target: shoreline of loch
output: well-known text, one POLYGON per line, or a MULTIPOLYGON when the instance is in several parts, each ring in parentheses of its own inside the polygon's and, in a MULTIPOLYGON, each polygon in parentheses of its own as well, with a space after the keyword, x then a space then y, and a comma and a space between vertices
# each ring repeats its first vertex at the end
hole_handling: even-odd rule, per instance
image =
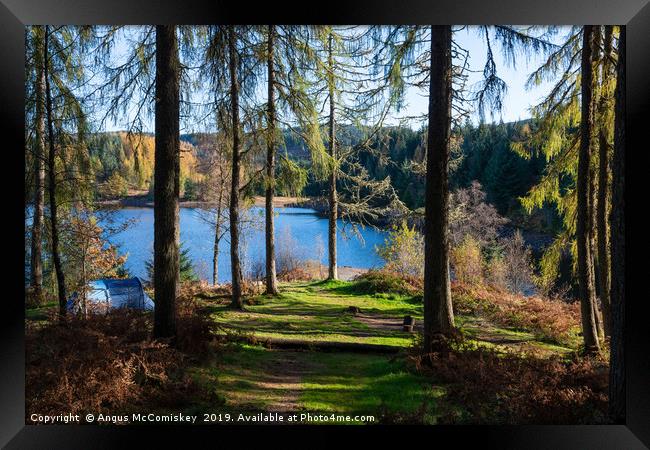
MULTIPOLYGON (((154 202, 149 198, 148 194, 142 194, 140 195, 131 195, 117 199, 103 200, 96 201, 96 204, 101 208, 132 207, 138 207, 153 208, 154 202)), ((307 198, 276 196, 274 199, 274 207, 304 207, 299 205, 303 202, 309 200, 307 198)), ((185 200, 179 200, 179 207, 186 208, 202 208, 207 209, 215 206, 216 202, 185 200)), ((254 206, 265 207, 265 197, 261 196, 254 196, 254 206)))

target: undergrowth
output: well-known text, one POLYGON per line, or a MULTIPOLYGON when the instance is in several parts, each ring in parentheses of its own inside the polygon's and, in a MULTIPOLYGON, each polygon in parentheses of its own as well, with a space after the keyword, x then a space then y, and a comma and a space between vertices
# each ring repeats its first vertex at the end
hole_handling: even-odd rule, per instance
POLYGON ((597 424, 606 422, 608 376, 607 363, 603 359, 575 357, 568 361, 558 357, 540 358, 530 355, 497 352, 493 349, 477 347, 458 339, 446 344, 446 348, 436 353, 421 355, 414 351, 410 359, 416 372, 428 376, 436 385, 443 384, 446 393, 439 405, 441 411, 437 423, 508 424, 597 424))
POLYGON ((380 269, 378 270, 373 269, 355 277, 352 289, 357 292, 363 294, 392 293, 402 295, 415 295, 422 292, 422 283, 418 278, 411 276, 397 274, 389 271, 380 269))
POLYGON ((558 300, 538 297, 527 297, 510 293, 504 290, 488 286, 477 286, 459 283, 453 283, 452 287, 453 305, 455 314, 476 315, 483 315, 495 323, 509 328, 530 331, 537 335, 538 339, 562 345, 571 345, 575 339, 575 333, 580 327, 579 305, 575 303, 571 304, 558 300))
POLYGON ((177 302, 177 339, 173 346, 167 341, 152 339, 152 313, 127 309, 115 309, 103 314, 92 314, 88 317, 70 316, 60 322, 53 313, 48 323, 36 325, 27 323, 26 332, 26 417, 29 422, 31 413, 54 415, 65 413, 80 414, 87 412, 110 414, 129 410, 139 405, 177 406, 193 396, 199 388, 185 372, 188 360, 198 360, 206 356, 209 345, 218 345, 213 334, 214 324, 194 301, 191 288, 184 287, 177 302))

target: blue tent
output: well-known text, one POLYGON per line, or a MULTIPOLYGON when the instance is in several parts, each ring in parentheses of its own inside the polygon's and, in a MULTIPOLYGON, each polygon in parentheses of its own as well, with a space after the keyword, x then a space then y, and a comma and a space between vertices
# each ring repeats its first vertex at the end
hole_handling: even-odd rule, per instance
MULTIPOLYGON (((87 295, 88 307, 97 306, 101 308, 118 308, 125 307, 146 310, 154 310, 154 303, 144 290, 143 285, 140 279, 136 277, 127 279, 101 279, 92 281, 88 284, 89 288, 87 295)), ((68 301, 67 306, 67 310, 76 312, 80 310, 81 306, 78 300, 79 295, 76 292, 68 301)))

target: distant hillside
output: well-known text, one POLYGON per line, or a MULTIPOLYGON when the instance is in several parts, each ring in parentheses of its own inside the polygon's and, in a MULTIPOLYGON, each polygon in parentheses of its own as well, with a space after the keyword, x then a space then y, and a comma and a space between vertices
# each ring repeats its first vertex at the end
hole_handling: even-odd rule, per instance
MULTIPOLYGON (((103 197, 118 197, 126 194, 127 189, 140 190, 150 190, 153 182, 154 162, 154 136, 150 134, 134 134, 130 135, 125 132, 113 132, 97 133, 90 136, 87 143, 91 161, 91 165, 98 187, 98 196, 103 197)), ((198 164, 199 158, 198 151, 191 143, 181 142, 181 165, 180 169, 181 185, 182 192, 187 181, 198 182, 203 178, 198 170, 198 164)))
MULTIPOLYGON (((287 151, 291 159, 296 160, 305 160, 309 158, 309 151, 303 140, 299 138, 289 130, 283 130, 284 144, 280 149, 281 152, 287 151)), ((200 161, 202 156, 211 151, 216 141, 215 133, 191 133, 189 134, 182 134, 180 137, 181 141, 193 145, 197 150, 197 155, 200 161)))
MULTIPOLYGON (((454 135, 450 181, 452 189, 468 186, 473 180, 479 181, 487 195, 487 200, 495 205, 500 213, 518 222, 525 221, 536 230, 551 231, 559 226, 558 218, 551 207, 525 219, 518 200, 538 181, 547 164, 542 156, 524 159, 511 150, 510 143, 528 133, 536 124, 530 120, 509 123, 473 125, 469 123, 455 130, 454 135)), ((389 176, 400 198, 412 209, 424 207, 424 177, 413 170, 413 164, 423 164, 426 152, 426 129, 414 130, 405 127, 387 126, 382 129, 370 144, 372 151, 362 151, 358 158, 372 178, 379 179, 389 176)), ((153 135, 149 134, 129 137, 125 132, 96 134, 91 140, 90 149, 98 181, 110 185, 117 173, 131 188, 143 190, 150 189, 153 172, 153 135)), ((193 193, 201 192, 197 187, 205 177, 202 173, 205 167, 204 163, 214 150, 218 137, 211 133, 181 134, 181 192, 190 187, 193 193)), ((278 150, 305 167, 310 166, 310 154, 303 140, 288 129, 283 131, 284 145, 278 150)), ((357 144, 361 139, 362 131, 350 125, 339 126, 337 139, 341 145, 357 144)), ((315 197, 325 195, 326 183, 314 179, 310 174, 309 181, 302 194, 315 197)), ((265 158, 263 148, 261 154, 254 158, 256 166, 264 164, 265 158)), ((262 182, 254 186, 254 194, 263 195, 262 182)), ((114 184, 119 185, 120 178, 114 184)))

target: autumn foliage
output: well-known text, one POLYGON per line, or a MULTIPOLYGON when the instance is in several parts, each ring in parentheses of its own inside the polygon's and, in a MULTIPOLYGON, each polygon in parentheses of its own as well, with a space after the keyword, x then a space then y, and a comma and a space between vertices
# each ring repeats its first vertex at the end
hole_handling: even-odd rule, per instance
POLYGON ((528 297, 511 293, 503 289, 487 286, 453 283, 452 288, 453 304, 456 313, 464 314, 483 315, 499 325, 510 328, 526 330, 536 333, 540 339, 567 345, 572 337, 572 333, 580 327, 579 305, 575 303, 570 304, 560 300, 534 296, 528 297))
POLYGON ((446 394, 441 405, 441 414, 437 423, 508 424, 593 424, 606 422, 608 371, 607 365, 603 360, 577 357, 568 362, 557 357, 547 359, 499 352, 483 348, 464 348, 465 344, 456 342, 443 358, 440 354, 427 355, 426 359, 418 356, 412 359, 417 370, 430 376, 434 383, 444 383, 446 394))
POLYGON ((198 389, 185 370, 188 360, 205 357, 209 346, 216 345, 213 330, 214 325, 193 299, 192 289, 183 289, 177 303, 177 322, 178 336, 174 346, 165 341, 152 340, 152 317, 150 313, 128 309, 116 309, 104 314, 90 314, 87 319, 72 315, 63 323, 53 319, 44 325, 29 324, 26 329, 26 416, 28 420, 31 413, 46 414, 116 413, 129 411, 143 405, 177 406, 198 389))
POLYGON ((384 269, 373 269, 355 277, 354 289, 358 292, 369 294, 384 293, 390 293, 404 295, 421 295, 423 287, 422 279, 411 275, 397 273, 384 269))

